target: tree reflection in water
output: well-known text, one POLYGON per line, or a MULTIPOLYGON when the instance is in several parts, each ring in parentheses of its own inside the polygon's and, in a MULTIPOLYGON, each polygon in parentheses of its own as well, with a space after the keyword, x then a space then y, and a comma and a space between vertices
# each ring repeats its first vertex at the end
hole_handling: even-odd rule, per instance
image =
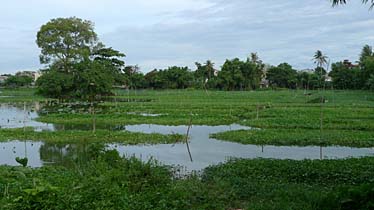
POLYGON ((91 144, 86 143, 72 144, 64 144, 46 143, 40 146, 40 157, 43 162, 47 164, 59 165, 67 167, 73 167, 83 165, 88 162, 87 161, 95 159, 99 153, 105 149, 105 144, 91 144))

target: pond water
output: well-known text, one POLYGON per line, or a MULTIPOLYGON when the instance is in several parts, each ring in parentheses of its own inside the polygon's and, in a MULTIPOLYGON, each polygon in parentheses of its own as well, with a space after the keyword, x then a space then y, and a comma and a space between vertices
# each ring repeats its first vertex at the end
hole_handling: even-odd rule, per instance
MULTIPOLYGON (((107 147, 111 149, 116 149, 121 155, 132 156, 134 155, 142 160, 155 159, 164 164, 171 165, 178 165, 182 167, 187 171, 196 170, 200 170, 208 166, 224 162, 229 158, 267 158, 300 160, 305 159, 330 159, 354 157, 369 156, 374 156, 374 148, 325 147, 312 146, 306 147, 272 146, 242 145, 244 144, 221 141, 210 138, 209 135, 215 133, 233 130, 251 129, 251 128, 235 124, 231 125, 213 126, 192 126, 190 130, 190 139, 189 144, 193 161, 191 162, 187 149, 186 144, 181 143, 175 144, 141 145, 128 146, 119 144, 108 144, 107 147)), ((4 142, 0 144, 0 165, 18 165, 15 160, 16 157, 27 157, 29 160, 29 166, 36 167, 53 163, 62 164, 73 157, 86 156, 85 149, 86 145, 60 145, 40 142, 18 141, 4 142)), ((34 119, 39 116, 36 111, 26 108, 26 113, 23 106, 1 105, 0 110, 0 126, 3 128, 16 128, 23 127, 24 125, 33 127, 38 130, 58 130, 61 126, 36 122, 34 119), (25 115, 26 114, 26 119, 24 124, 25 115)), ((118 129, 134 132, 172 134, 186 134, 188 126, 168 126, 147 124, 139 125, 117 126, 118 129)))
POLYGON ((0 128, 16 128, 29 127, 33 127, 37 130, 54 130, 54 125, 35 121, 38 116, 37 112, 40 108, 40 103, 35 103, 31 105, 29 104, 0 104, 0 128))

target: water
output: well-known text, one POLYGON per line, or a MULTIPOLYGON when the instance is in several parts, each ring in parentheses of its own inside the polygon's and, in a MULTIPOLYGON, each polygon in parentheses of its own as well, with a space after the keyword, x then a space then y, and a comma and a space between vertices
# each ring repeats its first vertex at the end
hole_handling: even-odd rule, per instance
POLYGON ((18 104, 0 104, 0 128, 13 128, 32 127, 36 129, 34 130, 54 130, 54 126, 53 124, 43 123, 35 121, 35 118, 39 117, 38 116, 37 111, 40 107, 39 103, 34 103, 33 105, 27 104, 28 105, 18 104))
MULTIPOLYGON (((374 148, 325 147, 312 146, 306 147, 272 146, 242 145, 243 144, 221 141, 210 138, 209 135, 215 133, 234 130, 251 129, 251 128, 235 124, 231 125, 213 126, 192 126, 190 133, 190 140, 189 144, 193 161, 191 163, 187 150, 186 144, 181 143, 175 144, 141 145, 128 146, 119 144, 107 144, 108 148, 117 150, 122 155, 130 156, 134 155, 143 160, 147 160, 152 157, 164 164, 171 165, 178 165, 185 168, 186 171, 196 170, 200 170, 208 166, 224 162, 229 158, 267 158, 300 160, 305 159, 330 159, 369 156, 374 156, 374 148)), ((0 143, 0 165, 18 165, 15 160, 16 157, 28 157, 29 161, 29 166, 38 167, 48 164, 55 163, 64 163, 72 158, 85 155, 85 145, 74 144, 60 145, 40 142, 18 141, 0 143)), ((3 128, 16 128, 23 127, 25 124, 38 130, 58 130, 62 126, 36 122, 34 119, 38 117, 37 112, 30 109, 23 110, 23 106, 1 105, 0 114, 0 126, 3 128), (26 113, 26 122, 23 123, 26 113)), ((169 126, 144 124, 140 125, 117 126, 118 129, 123 129, 133 132, 171 134, 186 134, 188 126, 169 126)), ((90 125, 82 127, 89 129, 90 125)))

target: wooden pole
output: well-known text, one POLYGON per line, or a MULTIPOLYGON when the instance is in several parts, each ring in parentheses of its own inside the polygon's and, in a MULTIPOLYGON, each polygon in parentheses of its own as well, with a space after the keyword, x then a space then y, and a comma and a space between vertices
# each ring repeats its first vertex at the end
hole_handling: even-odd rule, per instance
POLYGON ((185 138, 188 153, 190 158, 191 162, 193 162, 192 156, 190 150, 188 139, 189 139, 189 134, 192 124, 192 114, 190 120, 189 125, 187 131, 186 140, 185 138))

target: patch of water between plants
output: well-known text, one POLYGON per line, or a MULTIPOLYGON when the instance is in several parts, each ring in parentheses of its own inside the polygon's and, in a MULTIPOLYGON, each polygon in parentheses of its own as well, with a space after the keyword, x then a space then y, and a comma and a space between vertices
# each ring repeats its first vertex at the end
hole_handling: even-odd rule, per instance
MULTIPOLYGON (((230 158, 259 158, 292 159, 298 160, 307 159, 329 159, 355 157, 370 156, 374 156, 374 148, 325 147, 311 146, 307 147, 285 146, 268 146, 246 145, 230 142, 216 140, 209 137, 210 134, 234 130, 252 129, 251 128, 235 124, 231 125, 213 126, 202 126, 194 125, 191 127, 189 144, 191 151, 193 162, 191 162, 187 151, 186 144, 176 144, 140 145, 128 146, 120 144, 108 144, 107 147, 111 149, 115 149, 122 155, 130 156, 134 155, 143 160, 147 160, 153 158, 164 164, 171 165, 178 165, 182 167, 187 171, 200 170, 208 166, 224 162, 230 158)), ((66 145, 37 142, 12 141, 0 143, 0 165, 17 165, 15 157, 27 157, 29 160, 29 166, 36 167, 53 163, 58 164, 62 164, 73 157, 85 156, 85 150, 81 149, 85 145, 73 144, 66 144, 66 145)), ((0 109, 0 126, 3 128, 10 128, 33 127, 37 130, 47 130, 51 131, 64 129, 89 130, 91 125, 76 126, 62 125, 56 125, 38 122, 33 119, 37 118, 38 104, 35 104, 33 109, 29 108, 25 111, 21 105, 8 105, 1 104, 0 109)), ((115 130, 126 130, 132 132, 172 134, 186 134, 188 126, 169 126, 146 124, 141 125, 113 126, 115 130)))
MULTIPOLYGON (((163 164, 178 166, 182 167, 184 171, 201 170, 208 166, 224 162, 231 158, 245 158, 249 159, 258 158, 291 159, 297 160, 308 159, 332 159, 353 157, 374 156, 374 148, 325 147, 311 146, 306 147, 286 146, 268 146, 246 145, 235 143, 216 140, 209 137, 209 134, 231 130, 250 129, 250 128, 234 124, 227 126, 192 126, 190 134, 190 146, 193 162, 191 162, 187 152, 186 145, 181 143, 177 144, 137 145, 107 144, 107 148, 117 150, 121 155, 130 156, 135 156, 145 161, 152 158, 163 164)), ((0 164, 17 165, 14 158, 27 156, 29 159, 29 166, 36 167, 52 163, 61 164, 70 159, 69 157, 85 156, 85 149, 80 149, 85 145, 73 144, 62 145, 39 142, 30 142, 12 141, 8 142, 0 143, 0 164)), ((135 132, 168 134, 173 133, 185 134, 188 126, 173 126, 151 125, 143 124, 145 125, 134 125, 126 126, 127 131, 135 132)))

